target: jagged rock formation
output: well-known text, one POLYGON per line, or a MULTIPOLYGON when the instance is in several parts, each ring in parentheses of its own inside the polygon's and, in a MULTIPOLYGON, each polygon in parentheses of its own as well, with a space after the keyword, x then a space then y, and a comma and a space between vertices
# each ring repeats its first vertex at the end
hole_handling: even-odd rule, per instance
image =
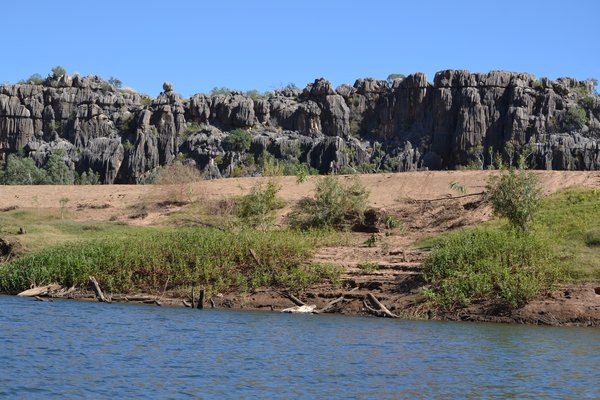
POLYGON ((431 84, 422 72, 391 82, 372 79, 358 79, 353 86, 342 85, 335 89, 324 79, 318 79, 302 90, 288 87, 258 99, 236 91, 212 96, 198 94, 183 100, 168 82, 163 85, 163 92, 154 100, 129 90, 116 89, 98 77, 68 76, 50 77, 41 85, 20 84, 0 86, 0 158, 19 150, 33 158, 39 166, 44 165, 52 152, 61 149, 69 166, 79 172, 91 169, 99 173, 103 183, 137 183, 158 167, 179 158, 202 169, 211 169, 211 176, 228 176, 244 159, 243 155, 226 149, 222 144, 229 131, 241 127, 252 135, 251 152, 256 158, 266 151, 280 159, 307 163, 322 172, 333 170, 384 170, 451 169, 469 165, 484 168, 500 161, 512 164, 522 155, 530 167, 541 169, 600 170, 600 97, 593 94, 594 82, 563 78, 552 81, 545 78, 538 80, 530 74, 496 71, 481 74, 447 69, 438 73, 431 84))

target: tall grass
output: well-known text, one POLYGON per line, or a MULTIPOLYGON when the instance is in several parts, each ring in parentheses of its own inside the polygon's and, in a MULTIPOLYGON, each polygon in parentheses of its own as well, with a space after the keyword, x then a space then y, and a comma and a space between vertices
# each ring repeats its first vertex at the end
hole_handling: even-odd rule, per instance
POLYGON ((65 286, 86 286, 89 275, 94 275, 106 290, 122 292, 139 291, 156 292, 161 290, 168 279, 170 288, 182 288, 202 284, 216 291, 231 289, 246 291, 262 286, 278 286, 299 289, 313 283, 325 280, 336 281, 340 274, 339 269, 324 265, 312 264, 308 262, 316 247, 340 239, 320 232, 305 232, 283 231, 259 232, 246 230, 236 233, 206 228, 190 228, 172 229, 146 228, 132 231, 126 239, 116 236, 102 239, 63 244, 35 252, 0 267, 0 293, 16 293, 34 285, 55 282, 65 286))
POLYGON ((431 283, 431 287, 425 291, 426 296, 439 307, 445 310, 450 310, 478 301, 487 301, 508 309, 518 308, 540 294, 551 289, 555 283, 564 278, 563 273, 556 256, 548 242, 527 233, 495 227, 487 227, 464 231, 460 231, 440 238, 435 245, 431 255, 424 263, 424 276, 431 283))

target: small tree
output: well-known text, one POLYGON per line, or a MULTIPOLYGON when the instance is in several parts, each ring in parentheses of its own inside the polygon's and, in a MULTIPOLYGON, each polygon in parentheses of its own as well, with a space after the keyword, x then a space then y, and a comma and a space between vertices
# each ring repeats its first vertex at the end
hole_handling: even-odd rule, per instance
POLYGON ((277 195, 282 187, 270 180, 266 185, 259 183, 252 188, 250 193, 239 198, 237 202, 237 216, 243 221, 252 226, 265 228, 271 224, 275 218, 274 210, 284 207, 284 201, 277 195))
POLYGON ((329 175, 318 180, 315 185, 315 199, 307 198, 300 201, 290 216, 290 222, 292 226, 303 228, 317 227, 345 228, 364 221, 364 213, 367 207, 368 191, 356 178, 347 183, 341 183, 336 176, 329 175))
POLYGON ((67 73, 65 68, 59 65, 51 69, 53 77, 59 77, 64 75, 67 73))
POLYGON ((112 87, 116 88, 118 89, 122 87, 122 81, 116 78, 111 76, 109 80, 108 81, 112 87))
POLYGON ((15 154, 8 155, 8 157, 3 169, 0 172, 0 183, 6 185, 26 185, 43 184, 47 182, 46 171, 36 166, 33 159, 26 157, 20 157, 15 154))
POLYGON ((226 150, 240 152, 249 150, 251 144, 252 138, 250 134, 244 130, 239 128, 231 131, 227 137, 223 140, 223 144, 226 150))
POLYGON ((398 73, 392 73, 388 75, 387 80, 390 85, 396 80, 403 79, 406 77, 404 74, 398 73))
POLYGON ((74 183, 74 175, 65 162, 63 156, 63 152, 59 150, 51 155, 48 160, 46 165, 46 169, 48 178, 48 183, 53 184, 66 185, 74 183))
POLYGON ((521 169, 517 170, 511 169, 504 172, 499 175, 490 177, 487 187, 492 204, 494 214, 498 216, 507 218, 511 226, 522 232, 527 232, 540 206, 542 193, 537 177, 531 173, 521 169))

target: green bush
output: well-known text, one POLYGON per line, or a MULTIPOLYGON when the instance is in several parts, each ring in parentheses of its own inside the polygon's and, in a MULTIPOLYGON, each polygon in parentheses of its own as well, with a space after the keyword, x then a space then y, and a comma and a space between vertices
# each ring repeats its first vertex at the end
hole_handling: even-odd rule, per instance
POLYGON ((587 113, 584 108, 578 107, 569 107, 563 119, 564 127, 571 130, 575 130, 583 128, 584 126, 588 124, 588 118, 587 113))
POLYGON ((241 197, 237 200, 237 207, 236 214, 241 220, 251 226, 260 227, 266 227, 274 221, 275 217, 274 210, 284 207, 284 201, 277 195, 282 187, 271 181, 265 184, 261 183, 254 186, 249 194, 241 197))
POLYGON ((55 66, 57 67, 52 68, 51 72, 54 77, 60 77, 66 74, 67 72, 65 68, 61 66, 55 66))
POLYGON ((45 81, 43 77, 39 74, 38 73, 34 73, 28 78, 24 80, 19 81, 18 83, 21 84, 25 84, 42 85, 45 81))
POLYGON ((315 197, 302 199, 296 206, 290 216, 290 224, 295 227, 303 229, 311 227, 324 227, 341 229, 349 227, 364 220, 364 212, 367 206, 368 192, 364 186, 357 179, 353 179, 344 185, 336 176, 321 177, 316 183, 315 190, 315 197))
POLYGON ((73 173, 66 164, 63 158, 63 151, 58 151, 51 154, 47 162, 45 167, 47 174, 47 184, 68 185, 74 183, 74 175, 73 173))
POLYGON ((85 171, 75 178, 75 182, 73 183, 80 185, 95 185, 99 183, 100 179, 100 177, 98 173, 93 171, 90 167, 87 172, 85 171))
POLYGON ((223 145, 226 150, 240 152, 245 151, 249 151, 252 139, 251 135, 243 129, 233 129, 223 140, 223 145))
POLYGON ((424 276, 431 285, 425 292, 426 297, 441 309, 448 311, 464 306, 476 301, 487 301, 511 310, 520 307, 538 295, 551 289, 556 282, 562 277, 562 273, 550 244, 532 235, 512 230, 493 228, 483 228, 467 231, 462 231, 440 238, 424 264, 424 276))
POLYGON ((15 154, 10 154, 2 168, 0 170, 0 183, 4 185, 34 185, 47 183, 47 175, 45 170, 37 167, 35 164, 34 160, 28 157, 20 157, 15 154))
POLYGON ((487 189, 492 203, 492 207, 495 215, 502 217, 506 217, 512 226, 522 231, 527 231, 534 217, 540 206, 542 192, 536 176, 522 169, 519 170, 511 169, 502 172, 500 175, 492 176, 488 181, 487 189))

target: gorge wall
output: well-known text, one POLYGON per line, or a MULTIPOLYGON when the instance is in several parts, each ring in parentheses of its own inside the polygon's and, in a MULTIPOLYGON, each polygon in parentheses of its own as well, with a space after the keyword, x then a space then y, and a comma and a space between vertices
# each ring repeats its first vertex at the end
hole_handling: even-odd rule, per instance
POLYGON ((228 176, 248 159, 248 155, 225 146, 223 141, 233 129, 240 128, 250 133, 252 140, 248 153, 258 157, 266 151, 282 161, 307 163, 321 172, 386 170, 453 169, 466 166, 485 168, 497 163, 514 164, 521 155, 529 167, 537 169, 600 170, 600 97, 593 93, 595 82, 563 78, 553 81, 523 73, 496 71, 481 74, 457 70, 437 72, 431 84, 421 72, 394 81, 359 79, 351 86, 344 84, 334 89, 327 80, 318 79, 303 89, 288 87, 263 96, 250 96, 236 90, 214 95, 197 94, 187 99, 181 98, 169 83, 163 84, 163 91, 154 100, 131 90, 116 89, 98 77, 50 76, 41 84, 0 84, 0 159, 19 151, 42 167, 52 154, 60 150, 68 166, 76 172, 95 170, 103 183, 139 183, 157 168, 177 160, 210 171, 211 177, 228 176))

